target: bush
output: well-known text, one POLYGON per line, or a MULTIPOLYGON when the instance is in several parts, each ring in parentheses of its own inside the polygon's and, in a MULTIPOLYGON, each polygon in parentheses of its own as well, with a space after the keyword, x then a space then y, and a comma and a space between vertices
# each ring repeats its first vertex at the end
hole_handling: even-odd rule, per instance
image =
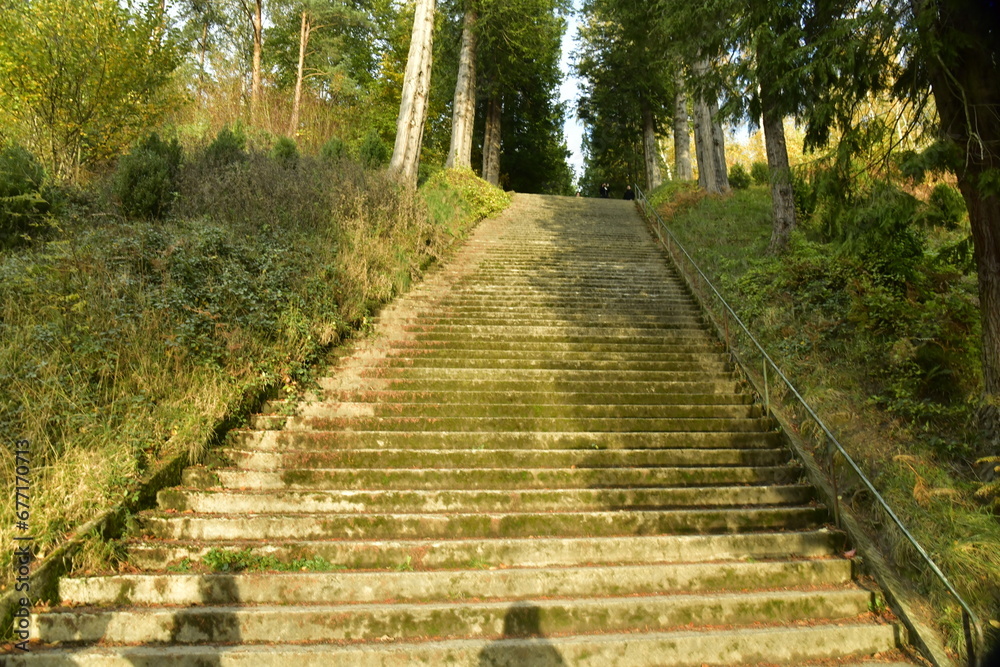
POLYGON ((750 174, 754 183, 758 185, 769 185, 770 179, 770 169, 766 162, 755 161, 751 166, 750 174))
POLYGON ((964 199, 959 191, 945 183, 939 183, 933 190, 928 200, 926 209, 921 217, 922 221, 929 226, 956 229, 968 211, 964 199))
POLYGON ((298 163, 300 155, 295 141, 287 137, 280 137, 270 151, 270 157, 284 167, 288 169, 292 169, 296 167, 298 163))
POLYGON ((162 219, 169 209, 175 197, 177 180, 183 157, 182 149, 176 139, 166 143, 154 132, 126 156, 121 158, 112 181, 112 192, 120 204, 123 213, 128 217, 147 219, 162 219))
POLYGON ((349 157, 349 153, 347 145, 340 139, 335 137, 330 139, 321 147, 320 153, 320 157, 325 163, 332 164, 349 157))
POLYGON ((43 217, 50 209, 50 205, 43 193, 45 178, 44 170, 35 158, 27 151, 21 147, 11 145, 0 151, 0 248, 17 245, 29 231, 41 224, 43 217))
POLYGON ((383 166, 388 163, 391 156, 391 152, 389 148, 377 132, 372 130, 365 138, 359 147, 359 159, 365 168, 370 169, 375 169, 383 166))
POLYGON ((237 127, 235 131, 226 126, 219 133, 216 138, 208 147, 205 152, 205 158, 210 164, 219 167, 243 162, 247 160, 246 144, 247 142, 245 134, 237 127))
POLYGON ((737 163, 732 166, 729 171, 729 181, 732 188, 741 190, 748 188, 751 184, 751 176, 741 164, 737 163))
POLYGON ((164 158, 170 171, 171 178, 176 179, 183 161, 183 150, 177 139, 173 138, 170 142, 166 142, 161 139, 158 134, 154 132, 139 144, 139 148, 151 151, 164 158))

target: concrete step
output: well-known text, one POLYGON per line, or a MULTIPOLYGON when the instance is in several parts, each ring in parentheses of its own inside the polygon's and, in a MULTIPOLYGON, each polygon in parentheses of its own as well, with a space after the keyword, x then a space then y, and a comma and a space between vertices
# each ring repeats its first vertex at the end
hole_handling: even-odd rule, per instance
POLYGON ((605 349, 591 352, 564 352, 548 350, 540 351, 496 349, 483 348, 458 350, 438 347, 408 347, 392 349, 387 355, 381 350, 368 356, 360 354, 352 355, 351 359, 361 360, 368 359, 384 361, 388 363, 411 360, 437 360, 448 361, 472 359, 481 360, 551 361, 560 362, 600 362, 609 363, 620 362, 677 363, 681 362, 692 363, 724 364, 729 362, 729 354, 716 350, 701 352, 624 352, 605 349))
POLYGON ((194 512, 201 514, 302 514, 403 513, 597 511, 612 509, 639 510, 744 506, 748 507, 804 505, 815 498, 811 487, 799 485, 729 486, 631 489, 611 487, 596 489, 453 489, 415 490, 411 489, 275 491, 263 490, 253 491, 164 489, 156 496, 161 511, 194 512))
POLYGON ((514 353, 536 358, 539 352, 543 354, 575 353, 579 354, 594 353, 605 355, 612 355, 621 353, 638 355, 683 354, 720 353, 725 350, 718 341, 705 337, 699 337, 699 341, 680 341, 672 339, 665 342, 649 342, 620 340, 610 343, 579 343, 531 342, 520 340, 470 340, 422 341, 407 339, 397 339, 385 342, 385 347, 391 350, 416 350, 439 351, 454 353, 460 351, 474 351, 493 354, 502 353, 514 353))
POLYGON ((693 380, 671 379, 648 381, 561 380, 557 383, 546 377, 537 377, 529 379, 484 379, 480 376, 445 379, 407 378, 351 377, 345 385, 339 377, 318 380, 319 387, 328 393, 348 388, 353 391, 382 391, 453 392, 462 391, 500 393, 528 392, 550 394, 557 398, 562 395, 587 393, 632 395, 639 394, 654 396, 662 394, 701 393, 727 393, 740 387, 740 381, 734 373, 722 378, 702 378, 693 380))
MULTIPOLYGON (((518 392, 499 392, 445 391, 431 392, 409 391, 327 392, 322 400, 331 404, 355 403, 388 406, 394 401, 406 404, 422 404, 438 406, 453 405, 477 405, 488 404, 512 406, 548 406, 581 407, 699 405, 748 405, 753 403, 753 397, 745 393, 737 393, 735 382, 731 392, 694 393, 664 392, 657 394, 621 394, 518 392)), ((281 405, 267 405, 263 413, 281 411, 281 405)), ((288 414, 296 408, 296 404, 286 406, 283 413, 288 414)))
MULTIPOLYGON (((541 450, 545 452, 558 450, 585 451, 589 453, 622 450, 633 450, 621 456, 636 456, 634 466, 660 461, 665 465, 680 465, 679 461, 695 462, 689 459, 673 458, 668 450, 689 449, 733 449, 752 450, 782 448, 786 444, 782 435, 776 431, 762 432, 716 432, 570 433, 513 432, 499 433, 456 432, 439 431, 435 433, 395 431, 257 431, 244 430, 230 433, 228 440, 233 450, 293 453, 298 450, 387 449, 434 450, 433 456, 440 456, 447 450, 495 451, 506 450, 541 450), (663 458, 645 458, 635 450, 665 450, 650 455, 663 458)), ((506 458, 504 464, 508 467, 518 459, 506 458)), ((568 458, 563 460, 574 461, 573 466, 579 459, 568 458)), ((608 457, 607 461, 626 460, 608 457)))
POLYGON ((899 644, 898 630, 890 625, 839 622, 796 627, 746 628, 703 631, 685 630, 657 633, 629 633, 625 642, 620 634, 548 638, 544 637, 427 641, 417 643, 395 642, 389 638, 377 644, 298 644, 99 647, 82 650, 55 649, 7 657, 9 667, 64 667, 69 664, 81 667, 206 667, 287 667, 290 663, 302 667, 397 667, 401 665, 449 665, 457 667, 565 667, 699 667, 706 665, 800 664, 817 660, 837 660, 840 667, 908 667, 917 664, 904 659, 897 662, 871 662, 855 656, 886 654, 899 644))
POLYGON ((285 564, 305 559, 321 559, 336 566, 359 570, 379 570, 409 568, 417 570, 485 568, 508 569, 516 567, 567 567, 600 564, 642 564, 715 561, 782 559, 827 559, 845 549, 843 533, 820 528, 797 531, 765 531, 729 534, 504 538, 485 540, 475 538, 379 540, 337 539, 322 540, 216 541, 208 543, 179 540, 172 541, 134 540, 128 545, 129 561, 133 566, 156 571, 188 561, 199 562, 213 549, 269 558, 285 564))
POLYGON ((476 316, 466 316, 444 315, 440 313, 430 313, 418 315, 402 320, 396 320, 395 324, 403 326, 405 330, 424 330, 428 328, 440 329, 458 326, 463 327, 494 327, 500 322, 505 326, 540 328, 595 327, 619 330, 624 328, 667 330, 678 328, 697 327, 704 323, 699 313, 685 314, 668 312, 655 316, 636 316, 632 314, 614 315, 605 310, 603 315, 586 317, 567 317, 560 314, 540 313, 534 316, 515 317, 508 315, 488 314, 476 316))
MULTIPOLYGON (((385 466, 374 468, 287 468, 272 471, 234 468, 212 469, 192 467, 185 471, 183 484, 190 488, 213 489, 338 489, 343 490, 382 489, 581 489, 674 487, 699 485, 708 482, 719 485, 794 482, 798 476, 797 471, 780 466, 789 455, 779 450, 766 450, 758 457, 747 456, 740 460, 742 452, 729 450, 719 454, 718 458, 727 460, 713 466, 704 451, 692 453, 688 461, 700 463, 707 467, 609 468, 540 468, 532 469, 439 467, 429 468, 389 468, 385 466)), ((428 457, 412 461, 417 465, 436 464, 435 459, 428 457)), ((457 462, 445 457, 440 463, 444 466, 457 462)), ((406 454, 396 460, 403 466, 406 454)))
POLYGON ((603 405, 589 405, 474 403, 451 403, 437 404, 422 402, 365 403, 325 402, 306 403, 298 407, 295 416, 305 418, 311 417, 332 418, 374 417, 383 418, 422 418, 461 419, 482 418, 538 419, 686 419, 691 418, 718 419, 756 418, 762 416, 762 407, 742 402, 725 403, 717 401, 705 404, 630 405, 621 404, 603 405))
POLYGON ((32 616, 33 635, 45 642, 169 643, 173 644, 222 643, 269 643, 280 637, 284 641, 373 641, 387 636, 400 641, 429 637, 491 638, 509 634, 552 634, 625 631, 637 627, 652 631, 692 625, 730 625, 755 623, 763 619, 773 623, 828 619, 851 619, 867 612, 873 595, 859 588, 815 591, 782 591, 735 594, 649 595, 641 597, 580 598, 569 600, 533 600, 531 629, 510 630, 511 602, 480 602, 409 604, 376 604, 285 606, 205 606, 170 609, 73 610, 32 616))
POLYGON ((253 419, 251 425, 255 428, 283 428, 291 430, 332 430, 343 429, 365 431, 442 431, 497 432, 522 431, 551 432, 662 432, 666 431, 687 432, 710 431, 748 432, 772 430, 774 424, 771 419, 754 417, 755 407, 749 406, 744 417, 719 417, 617 418, 582 418, 452 417, 346 418, 311 416, 280 418, 263 415, 253 419))
POLYGON ((499 357, 485 358, 459 357, 442 357, 418 358, 395 356, 379 360, 378 367, 383 368, 417 368, 441 370, 448 369, 473 369, 487 371, 507 370, 512 369, 620 372, 626 371, 667 372, 704 372, 708 374, 728 373, 733 369, 728 360, 696 360, 684 361, 583 359, 577 360, 541 359, 499 357))
POLYGON ((102 606, 283 605, 321 604, 329 601, 362 602, 452 600, 458 598, 509 599, 622 596, 655 590, 662 594, 766 588, 774 589, 813 586, 830 586, 848 583, 852 575, 851 561, 844 559, 821 560, 786 560, 762 562, 671 563, 632 565, 544 568, 476 569, 457 571, 389 572, 317 572, 213 574, 136 574, 62 579, 58 590, 64 606, 102 606))
POLYGON ((623 370, 576 370, 520 369, 502 369, 452 368, 448 369, 426 368, 375 368, 369 367, 358 373, 361 378, 392 380, 396 379, 467 382, 472 381, 543 383, 558 385, 565 383, 575 389, 570 383, 581 382, 604 383, 683 382, 702 382, 708 380, 737 380, 735 374, 726 369, 661 371, 623 370))
POLYGON ((674 323, 620 326, 602 326, 598 324, 587 325, 580 323, 554 323, 547 325, 536 325, 529 322, 522 325, 515 322, 510 322, 466 325, 460 324, 425 325, 405 324, 400 327, 403 332, 414 334, 418 339, 420 334, 441 334, 450 333, 473 337, 480 336, 497 336, 507 338, 554 336, 569 338, 580 336, 588 336, 597 333, 606 338, 620 337, 635 338, 658 338, 666 334, 677 332, 703 333, 704 329, 699 321, 691 319, 674 323))
POLYGON ((353 514, 265 514, 245 516, 181 515, 151 511, 140 515, 140 531, 142 535, 160 539, 189 540, 313 540, 339 538, 393 539, 416 538, 436 539, 477 537, 485 539, 542 536, 563 537, 665 534, 687 534, 810 529, 820 526, 828 519, 824 507, 763 507, 745 508, 725 507, 706 509, 510 512, 459 514, 426 513, 386 514, 373 513, 353 514))

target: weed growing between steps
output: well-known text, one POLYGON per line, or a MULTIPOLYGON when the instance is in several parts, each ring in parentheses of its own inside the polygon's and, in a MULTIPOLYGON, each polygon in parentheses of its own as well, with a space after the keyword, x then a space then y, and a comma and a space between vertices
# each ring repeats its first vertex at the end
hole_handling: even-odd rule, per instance
MULTIPOLYGON (((359 327, 383 304, 401 292, 480 219, 504 209, 508 196, 468 174, 443 172, 414 195, 381 174, 343 161, 333 164, 302 157, 293 168, 267 156, 251 154, 229 165, 210 165, 205 156, 195 156, 181 167, 173 216, 162 222, 126 220, 107 198, 106 185, 76 196, 57 223, 62 230, 46 241, 0 255, 0 428, 6 436, 28 439, 33 444, 31 525, 36 554, 43 557, 76 527, 134 496, 139 480, 158 464, 187 451, 197 458, 220 422, 250 411, 252 399, 271 386, 294 395, 320 354, 359 327)), ((0 499, 0 543, 12 544, 14 493, 0 499)), ((14 460, 11 448, 2 448, 0 467, 7 489, 13 489, 14 460)), ((9 585, 11 549, 0 551, 1 585, 9 585)))
MULTIPOLYGON (((704 197, 690 184, 668 184, 651 196, 669 226, 812 405, 827 422, 919 540, 985 622, 1000 618, 1000 525, 988 505, 975 495, 983 487, 975 473, 975 460, 984 454, 971 423, 979 390, 979 326, 975 279, 953 263, 948 253, 964 231, 937 229, 924 232, 925 251, 908 265, 905 277, 854 248, 815 240, 807 231, 794 234, 788 254, 778 258, 765 255, 771 232, 769 192, 757 185, 726 198, 704 197)), ((963 645, 960 610, 916 558, 909 545, 884 515, 867 515, 867 521, 883 550, 933 601, 954 648, 963 645)), ((862 513, 870 504, 866 494, 857 486, 841 488, 845 500, 862 513)), ((803 436, 814 435, 804 422, 803 436)))

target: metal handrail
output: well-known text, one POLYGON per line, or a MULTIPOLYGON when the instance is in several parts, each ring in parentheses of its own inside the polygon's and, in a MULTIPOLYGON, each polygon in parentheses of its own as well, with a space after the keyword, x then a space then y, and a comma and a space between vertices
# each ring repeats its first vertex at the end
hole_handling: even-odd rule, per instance
POLYGON ((781 379, 800 404, 825 435, 828 443, 833 444, 829 462, 834 490, 834 521, 840 527, 840 501, 837 486, 834 454, 839 453, 902 533, 960 606, 962 610, 964 636, 969 667, 976 667, 976 648, 973 631, 980 642, 983 637, 979 619, 926 551, 908 530, 893 510, 815 411, 807 402, 750 331, 743 321, 701 269, 649 202, 643 191, 635 184, 636 198, 646 215, 658 223, 657 236, 672 255, 676 255, 662 236, 663 231, 697 273, 704 286, 708 287, 725 309, 726 319, 725 326, 726 346, 731 347, 729 337, 729 318, 731 317, 761 354, 765 409, 769 415, 771 411, 768 377, 768 367, 781 379))

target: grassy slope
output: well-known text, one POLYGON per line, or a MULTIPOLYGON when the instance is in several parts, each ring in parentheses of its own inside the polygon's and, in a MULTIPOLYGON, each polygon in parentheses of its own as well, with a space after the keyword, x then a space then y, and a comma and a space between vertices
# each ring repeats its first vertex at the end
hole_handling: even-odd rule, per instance
MULTIPOLYGON (((288 174, 263 159, 218 176, 196 173, 187 198, 174 208, 189 214, 163 223, 129 222, 96 216, 91 206, 62 221, 67 230, 59 240, 0 257, 0 426, 6 436, 31 440, 30 526, 37 556, 44 556, 73 529, 128 498, 146 472, 183 451, 199 454, 220 422, 247 412, 252 398, 271 388, 294 395, 319 356, 412 282, 480 220, 505 209, 510 197, 468 173, 442 172, 415 194, 400 189, 383 175, 347 166, 306 165, 288 174)), ((0 543, 13 545, 14 492, 0 498, 0 543)), ((0 449, 0 469, 7 489, 13 489, 15 466, 12 447, 0 449)), ((1 586, 9 585, 11 548, 0 554, 1 586)))
MULTIPOLYGON (((989 630, 990 620, 1000 618, 1000 522, 973 496, 978 487, 967 465, 963 465, 962 425, 944 414, 941 418, 921 421, 905 418, 891 411, 897 404, 883 395, 890 390, 878 366, 881 360, 866 322, 857 320, 857 283, 832 291, 825 276, 813 275, 819 270, 836 271, 839 264, 832 247, 808 243, 801 235, 795 237, 789 254, 781 259, 765 256, 770 236, 770 195, 764 187, 752 187, 727 198, 702 197, 691 186, 668 184, 651 197, 669 226, 773 356, 840 439, 977 612, 989 630)), ((865 514, 884 550, 934 602, 939 620, 948 630, 953 647, 962 644, 959 609, 917 563, 901 535, 868 511, 865 496, 852 486, 843 492, 854 508, 865 514)), ((953 309, 974 306, 974 283, 970 280, 954 283, 946 294, 953 309)), ((923 302, 908 299, 898 307, 906 310, 928 309, 927 318, 940 317, 930 307, 944 298, 923 302)), ((974 349, 977 330, 963 332, 974 349)), ((966 391, 973 392, 976 382, 971 381, 966 391)), ((968 395, 954 402, 969 401, 968 395)))

